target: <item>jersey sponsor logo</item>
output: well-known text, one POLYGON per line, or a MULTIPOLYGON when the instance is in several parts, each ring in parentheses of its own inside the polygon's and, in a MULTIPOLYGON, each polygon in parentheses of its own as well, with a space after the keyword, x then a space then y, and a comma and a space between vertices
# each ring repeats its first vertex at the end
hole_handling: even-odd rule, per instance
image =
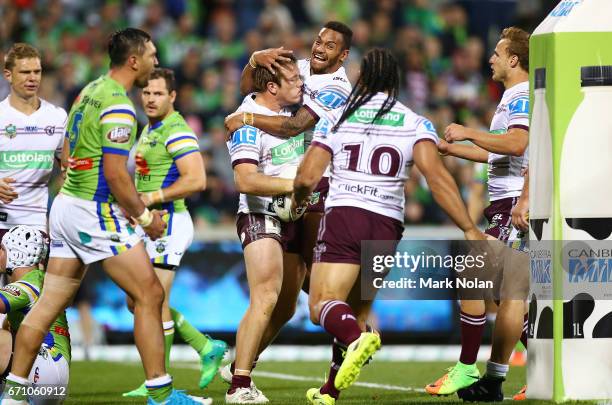
POLYGON ((510 115, 521 114, 528 114, 529 108, 529 102, 528 98, 520 98, 510 102, 508 105, 508 110, 509 108, 510 115))
POLYGON ((70 169, 75 170, 88 170, 93 168, 93 159, 91 158, 69 158, 68 161, 70 169))
POLYGON ((0 212, 0 221, 5 222, 8 220, 8 213, 4 212, 0 212))
POLYGON ((294 137, 283 143, 270 149, 272 158, 272 165, 281 165, 288 162, 292 161, 296 159, 300 156, 304 154, 304 134, 294 137))
POLYGON ((342 77, 336 76, 338 77, 335 77, 331 80, 335 81, 338 80, 336 81, 341 81, 346 83, 348 81, 342 77))
POLYGON ((379 110, 375 109, 359 108, 347 119, 348 122, 353 123, 368 124, 383 125, 397 127, 404 126, 405 114, 391 111, 383 115, 372 122, 379 110))
POLYGON ((0 170, 30 169, 39 170, 50 170, 53 166, 53 159, 54 151, 4 151, 0 153, 0 170))
MULTIPOLYGON (((150 169, 147 161, 141 153, 137 153, 135 158, 136 172, 139 176, 143 176, 143 178, 139 177, 139 179, 144 180, 149 180, 145 178, 144 177, 144 176, 148 176, 150 173, 150 169)), ((150 180, 150 175, 149 178, 150 180)))
POLYGON ((5 127, 6 136, 10 139, 14 138, 16 136, 17 128, 15 125, 11 124, 10 124, 5 127))
POLYGON ((257 138, 257 128, 247 125, 242 127, 233 133, 232 137, 231 142, 232 147, 241 144, 255 145, 257 138))
POLYGON ((330 122, 326 119, 322 117, 321 117, 317 123, 315 127, 314 132, 317 136, 321 136, 322 138, 326 138, 329 131, 330 122))
POLYGON ((310 96, 312 100, 313 99, 317 101, 321 104, 330 109, 334 109, 339 107, 346 103, 347 98, 346 95, 334 90, 323 90, 321 91, 313 91, 310 96))
POLYGON ((116 127, 107 133, 107 138, 110 142, 117 143, 126 143, 129 141, 132 127, 116 127))
POLYGON ((38 128, 36 127, 38 126, 25 126, 24 129, 26 132, 36 132, 38 128))
POLYGON ((426 131, 431 132, 435 134, 436 132, 435 128, 431 121, 427 120, 429 119, 424 119, 423 122, 422 122, 426 129, 426 131))
POLYGON ((97 109, 100 109, 102 105, 100 101, 92 98, 90 96, 86 95, 85 95, 82 100, 82 104, 87 104, 92 106, 97 109))
POLYGON ((21 291, 20 289, 16 287, 11 285, 4 286, 1 290, 13 296, 18 297, 21 295, 21 291))

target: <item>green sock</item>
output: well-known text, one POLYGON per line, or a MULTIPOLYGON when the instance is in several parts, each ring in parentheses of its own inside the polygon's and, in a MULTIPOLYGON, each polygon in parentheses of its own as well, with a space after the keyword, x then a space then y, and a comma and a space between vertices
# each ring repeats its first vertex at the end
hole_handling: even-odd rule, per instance
POLYGON ((173 342, 175 330, 173 321, 163 322, 164 335, 165 349, 165 367, 168 372, 169 366, 170 354, 173 342))
POLYGON ((187 343, 199 353, 200 353, 204 350, 206 346, 210 346, 208 337, 201 333, 187 321, 181 313, 170 307, 170 309, 176 330, 183 340, 187 343))
POLYGON ((172 380, 169 374, 164 375, 166 376, 159 377, 152 380, 146 380, 145 384, 147 388, 149 397, 150 397, 156 402, 163 402, 171 393, 173 389, 172 380))

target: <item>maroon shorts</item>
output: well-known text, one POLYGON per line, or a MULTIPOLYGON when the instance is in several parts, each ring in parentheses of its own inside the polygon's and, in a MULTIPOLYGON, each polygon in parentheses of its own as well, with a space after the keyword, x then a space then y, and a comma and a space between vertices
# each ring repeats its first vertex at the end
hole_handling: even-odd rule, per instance
POLYGON ((403 224, 398 220, 360 208, 344 206, 328 208, 321 222, 319 229, 318 240, 314 250, 314 262, 342 263, 361 264, 361 242, 369 240, 401 240, 404 229, 403 224))
POLYGON ((3 236, 7 233, 9 229, 0 229, 0 241, 1 241, 3 236))
POLYGON ((286 223, 274 216, 265 214, 255 213, 248 214, 242 213, 238 213, 236 225, 238 235, 240 239, 243 249, 251 243, 258 240, 266 238, 271 238, 279 242, 284 250, 287 250, 287 247, 294 244, 292 237, 298 233, 294 231, 293 223, 286 223))
POLYGON ((487 220, 489 225, 485 231, 485 233, 492 236, 501 241, 507 241, 512 233, 513 227, 511 220, 511 211, 518 200, 518 197, 509 197, 493 201, 490 204, 484 211, 484 215, 487 220))
POLYGON ((329 177, 322 177, 320 181, 313 192, 311 197, 311 201, 307 207, 306 212, 315 212, 324 213, 324 207, 325 201, 328 195, 329 189, 329 177))

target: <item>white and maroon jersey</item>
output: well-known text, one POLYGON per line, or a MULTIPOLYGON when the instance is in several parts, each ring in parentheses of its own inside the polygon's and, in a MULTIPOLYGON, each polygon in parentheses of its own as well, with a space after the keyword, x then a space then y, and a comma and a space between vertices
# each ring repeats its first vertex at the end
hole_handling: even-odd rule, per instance
MULTIPOLYGON (((524 180, 520 171, 528 166, 528 148, 523 155, 519 157, 489 153, 488 158, 488 189, 491 202, 504 198, 521 196, 524 180)), ((506 134, 511 128, 521 128, 529 131, 529 82, 525 81, 505 90, 491 123, 490 132, 494 134, 506 134)))
POLYGON ((413 164, 413 148, 417 142, 426 140, 438 144, 438 137, 432 123, 427 119, 418 115, 397 101, 392 109, 372 124, 372 120, 378 112, 387 96, 385 93, 378 93, 369 101, 358 109, 342 123, 336 132, 332 132, 333 127, 339 119, 343 109, 335 110, 321 117, 315 128, 312 145, 323 148, 332 154, 329 194, 325 204, 325 208, 341 206, 357 207, 396 219, 403 222, 405 197, 404 192, 404 183, 408 178, 410 169, 413 164))
POLYGON ((63 144, 67 114, 65 110, 41 99, 40 108, 31 115, 27 115, 10 106, 8 97, 0 103, 0 178, 10 177, 16 180, 11 185, 18 194, 18 198, 8 204, 0 203, 0 229, 7 229, 16 225, 29 225, 41 230, 47 231, 48 186, 55 159, 61 159, 61 151, 63 144))
MULTIPOLYGON (((256 164, 259 172, 269 176, 277 177, 290 167, 298 167, 304 153, 304 136, 301 135, 287 139, 273 136, 254 127, 245 125, 233 133, 231 139, 227 143, 231 160, 232 167, 242 163, 256 164)), ((238 213, 259 213, 275 215, 272 205, 272 197, 266 197, 244 194, 240 194, 238 213)), ((282 110, 277 113, 255 102, 256 92, 245 97, 244 101, 236 111, 249 112, 271 116, 278 115, 288 116, 292 114, 287 110, 282 110)))

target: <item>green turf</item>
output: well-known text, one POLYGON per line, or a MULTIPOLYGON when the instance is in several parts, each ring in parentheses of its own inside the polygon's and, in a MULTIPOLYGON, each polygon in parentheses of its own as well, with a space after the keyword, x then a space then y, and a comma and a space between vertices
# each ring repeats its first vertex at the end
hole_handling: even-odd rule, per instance
MULTIPOLYGON (((136 400, 121 397, 121 393, 135 388, 144 380, 141 365, 133 363, 85 362, 73 362, 71 368, 69 398, 64 404, 145 404, 144 399, 136 400)), ((450 364, 446 363, 388 362, 375 362, 364 368, 359 381, 422 389, 428 383, 439 377, 450 364)), ((380 404, 411 404, 443 402, 448 403, 460 403, 456 396, 444 397, 432 397, 422 392, 406 392, 376 388, 357 387, 353 386, 342 394, 339 404, 367 405, 380 404)), ((308 388, 318 386, 317 382, 280 380, 256 375, 254 379, 257 385, 274 404, 306 404, 305 393, 308 388)), ((190 394, 212 396, 215 404, 224 404, 224 394, 227 387, 218 376, 203 393, 197 387, 199 375, 195 364, 181 363, 173 366, 171 370, 176 387, 188 390, 190 394)), ((317 362, 261 362, 255 371, 279 373, 315 378, 323 378, 329 363, 317 362)), ((525 379, 525 368, 512 368, 505 386, 505 394, 508 398, 520 389, 525 379)), ((548 403, 543 401, 530 401, 521 403, 542 404, 548 403)), ((479 368, 483 370, 485 366, 481 364, 479 368)))

